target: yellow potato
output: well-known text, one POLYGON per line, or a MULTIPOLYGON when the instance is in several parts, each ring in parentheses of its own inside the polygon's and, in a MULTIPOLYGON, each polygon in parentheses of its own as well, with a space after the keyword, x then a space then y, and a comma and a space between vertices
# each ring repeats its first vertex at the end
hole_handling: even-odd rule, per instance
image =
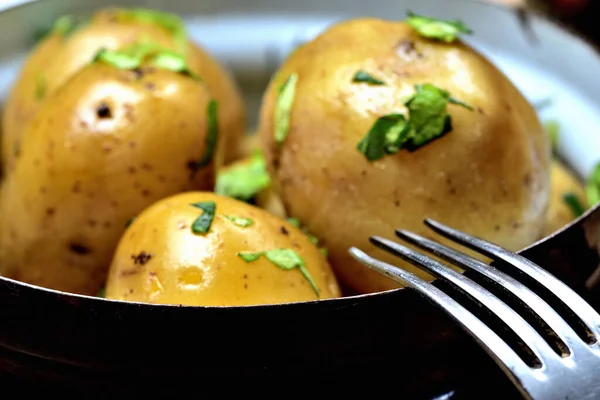
POLYGON ((585 190, 583 184, 577 179, 573 173, 569 170, 558 160, 553 160, 551 167, 551 193, 550 206, 546 218, 546 222, 543 237, 547 236, 557 231, 576 219, 576 216, 571 208, 567 204, 564 199, 565 194, 574 194, 585 210, 587 207, 585 190))
POLYGON ((324 257, 303 233, 288 223, 252 205, 212 193, 195 192, 176 195, 159 201, 142 212, 125 233, 120 242, 111 266, 106 288, 106 297, 110 299, 167 304, 177 304, 203 306, 230 306, 286 303, 340 297, 340 291, 335 278, 324 257), (299 268, 284 270, 263 256, 252 262, 245 261, 238 254, 243 252, 258 253, 278 249, 293 250, 302 260, 316 287, 316 291, 299 268), (194 222, 204 211, 191 205, 210 201, 216 206, 213 220, 207 233, 194 233, 191 228, 194 222), (234 222, 228 218, 248 219, 249 226, 234 222))
MULTIPOLYGON (((44 101, 69 80, 76 72, 89 63, 101 49, 115 50, 124 48, 138 41, 149 41, 168 49, 179 51, 180 45, 173 33, 155 22, 145 20, 119 17, 122 9, 104 9, 94 14, 90 22, 66 36, 55 30, 34 49, 27 59, 8 97, 3 114, 3 134, 2 149, 5 169, 11 170, 20 150, 20 141, 29 122, 35 115, 44 101)), ((245 113, 240 93, 230 73, 212 57, 194 43, 187 41, 187 61, 191 70, 202 78, 219 105, 219 118, 221 122, 221 137, 217 159, 219 164, 232 160, 235 156, 233 148, 245 131, 245 113)), ((200 111, 201 105, 196 105, 200 111)))
POLYGON ((206 154, 207 106, 211 96, 203 84, 185 75, 161 69, 142 67, 140 71, 121 70, 104 63, 93 63, 73 76, 42 105, 26 131, 14 170, 7 175, 0 196, 0 212, 4 227, 0 232, 0 274, 29 283, 74 293, 95 294, 103 286, 113 252, 128 220, 153 202, 178 192, 192 190, 210 190, 213 186, 213 165, 209 164, 197 171, 193 179, 189 166, 206 154))
POLYGON ((366 18, 341 22, 331 27, 312 41, 300 47, 287 59, 270 84, 263 99, 259 131, 269 170, 288 213, 299 218, 310 231, 322 240, 329 251, 330 261, 340 280, 358 292, 373 292, 394 288, 398 285, 359 264, 348 253, 350 246, 356 246, 383 260, 399 265, 427 279, 432 277, 374 247, 368 240, 373 234, 394 239, 394 230, 401 227, 429 237, 433 234, 423 224, 424 218, 431 218, 516 250, 534 242, 542 232, 549 201, 549 176, 550 146, 536 112, 510 81, 483 56, 462 42, 444 43, 423 38, 405 23, 366 18), (450 132, 414 151, 402 150, 371 162, 356 148, 378 118, 389 114, 406 113, 405 100, 416 93, 415 85, 431 84, 449 92, 451 96, 473 107, 473 111, 454 104, 447 105, 453 123, 450 132), (275 105, 282 87, 294 73, 297 79, 286 138, 281 144, 275 141, 275 105), (385 83, 381 86, 353 82, 353 77, 361 69, 385 83))

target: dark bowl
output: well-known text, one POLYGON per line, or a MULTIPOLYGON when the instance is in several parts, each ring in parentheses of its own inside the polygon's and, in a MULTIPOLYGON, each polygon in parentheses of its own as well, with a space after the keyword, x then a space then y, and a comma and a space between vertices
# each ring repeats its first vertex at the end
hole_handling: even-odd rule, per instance
MULTIPOLYGON (((0 277, 0 371, 5 388, 14 387, 22 393, 44 390, 44 394, 78 392, 88 397, 146 393, 155 394, 163 390, 237 390, 267 393, 285 382, 295 392, 304 389, 320 392, 313 384, 323 378, 336 386, 337 393, 393 387, 408 398, 431 398, 453 392, 453 398, 480 398, 491 394, 499 398, 520 398, 507 379, 477 344, 446 316, 410 289, 321 301, 281 305, 244 307, 185 307, 119 302, 44 289, 0 277)), ((548 55, 553 46, 571 44, 562 50, 571 54, 571 64, 576 58, 600 67, 599 57, 581 40, 539 16, 532 16, 530 24, 539 34, 538 41, 531 41, 530 31, 519 31, 519 17, 510 10, 467 1, 430 0, 413 4, 414 11, 449 17, 477 15, 475 31, 488 32, 483 40, 532 61, 549 60, 548 70, 567 76, 577 88, 599 97, 585 80, 593 76, 586 65, 567 66, 569 57, 548 55), (517 31, 504 32, 507 27, 517 31)), ((164 2, 118 1, 119 5, 148 5, 187 15, 220 19, 223 14, 258 16, 270 14, 296 16, 304 9, 323 17, 322 26, 336 19, 359 15, 390 16, 385 2, 331 1, 279 2, 275 1, 205 1, 201 3, 181 1, 164 2)), ((540 251, 537 245, 524 250, 523 254, 550 270, 600 309, 600 296, 583 285, 599 263, 598 252, 588 245, 582 229, 562 231, 554 237, 555 251, 540 251)), ((112 3, 104 1, 43 0, 7 9, 0 14, 0 31, 4 35, 0 50, 5 58, 3 77, 19 66, 12 60, 31 46, 30 32, 23 32, 23 26, 39 26, 66 12, 85 12, 112 3)), ((263 61, 243 63, 233 56, 225 59, 244 88, 251 108, 256 107, 260 94, 288 45, 277 42, 255 48, 270 51, 263 61)), ((566 155, 586 145, 570 139, 565 142, 566 155)), ((402 19, 408 0, 394 6, 396 16, 402 19)), ((305 38, 313 34, 314 26, 297 32, 305 38)), ((211 51, 212 37, 198 35, 211 51)), ((574 161, 575 169, 585 170, 585 166, 574 161)))

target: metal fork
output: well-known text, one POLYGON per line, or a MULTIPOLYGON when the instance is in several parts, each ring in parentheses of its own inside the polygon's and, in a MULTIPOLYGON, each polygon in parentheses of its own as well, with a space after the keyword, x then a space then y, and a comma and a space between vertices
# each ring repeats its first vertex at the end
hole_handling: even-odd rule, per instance
POLYGON ((449 314, 477 341, 502 369, 525 398, 537 400, 570 399, 600 399, 600 315, 572 289, 536 264, 525 258, 492 243, 448 227, 438 222, 427 219, 425 224, 442 236, 495 260, 500 260, 527 275, 559 298, 569 310, 578 317, 587 329, 587 340, 579 336, 560 314, 532 290, 511 276, 466 254, 405 230, 396 230, 396 236, 463 269, 475 271, 487 280, 501 286, 529 307, 554 333, 562 343, 561 352, 556 351, 534 327, 490 290, 461 273, 438 261, 393 241, 378 237, 370 237, 373 244, 428 272, 448 284, 449 290, 443 290, 407 271, 376 259, 354 247, 349 250, 352 256, 367 267, 415 290, 449 314), (526 346, 537 361, 533 364, 520 354, 491 327, 454 299, 459 294, 466 294, 469 300, 485 307, 492 313, 506 323, 526 346))

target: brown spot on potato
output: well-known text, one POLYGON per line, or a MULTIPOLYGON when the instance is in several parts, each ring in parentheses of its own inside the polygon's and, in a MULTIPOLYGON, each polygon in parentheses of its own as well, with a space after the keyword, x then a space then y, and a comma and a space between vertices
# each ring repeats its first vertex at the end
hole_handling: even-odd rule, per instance
POLYGON ((103 223, 104 228, 110 229, 112 227, 112 223, 110 221, 106 221, 105 223, 104 221, 104 225, 103 223))
POLYGON ((135 148, 137 145, 138 144, 134 141, 130 141, 129 143, 129 147, 131 148, 135 148))
POLYGON ((84 245, 80 243, 76 242, 73 242, 69 244, 69 250, 74 253, 80 255, 85 255, 91 253, 91 249, 84 245))
POLYGON ((80 120, 79 123, 80 128, 83 129, 87 129, 88 127, 88 123, 86 121, 80 120))
POLYGON ((178 229, 182 230, 187 228, 188 227, 186 223, 183 221, 179 221, 177 226, 178 228, 178 229))
POLYGON ((132 70, 132 72, 134 75, 135 79, 139 79, 138 80, 144 77, 144 71, 140 68, 136 68, 132 70))
POLYGON ((418 51, 416 47, 415 42, 409 39, 406 39, 399 42, 396 48, 397 53, 407 59, 414 59, 423 58, 423 54, 418 51))
POLYGON ((481 107, 477 107, 476 110, 479 114, 485 116, 486 114, 482 108, 481 107))
POLYGON ((117 201, 113 200, 111 200, 110 204, 111 206, 116 208, 117 206, 118 208, 119 204, 117 201))
POLYGON ((150 164, 146 163, 143 163, 141 166, 141 168, 147 171, 152 171, 153 169, 153 168, 150 164))
POLYGON ((512 224, 513 229, 516 229, 514 230, 520 229, 523 225, 523 223, 517 221, 512 224))
POLYGON ((150 191, 147 189, 143 189, 141 193, 143 197, 149 197, 150 195, 150 191))
POLYGON ((91 227, 95 227, 97 225, 97 221, 92 219, 88 221, 88 225, 91 227))
POLYGON ((289 235, 289 233, 287 229, 283 226, 280 227, 280 231, 283 235, 287 235, 285 236, 289 235))
POLYGON ((396 199, 395 201, 394 199, 394 205, 395 207, 399 207, 400 205, 400 201, 396 199))
POLYGON ((248 289, 248 284, 244 284, 244 289, 248 289))
POLYGON ((104 143, 102 146, 103 151, 108 153, 109 152, 112 150, 112 146, 108 145, 110 144, 104 143))
POLYGON ((159 181, 164 183, 165 182, 167 181, 166 177, 162 175, 158 175, 158 177, 157 177, 159 181))
POLYGON ((195 172, 197 168, 198 164, 197 162, 192 160, 193 161, 188 161, 186 164, 186 168, 192 171, 193 172, 195 172))
POLYGON ((247 279, 248 277, 247 273, 246 275, 245 273, 243 276, 243 279, 247 279))
POLYGON ((75 181, 71 189, 73 193, 79 193, 81 189, 81 182, 79 181, 75 181))
POLYGON ((132 166, 128 168, 128 172, 131 174, 132 174, 136 173, 137 169, 134 167, 132 166))
POLYGON ((42 193, 42 194, 47 192, 47 191, 46 187, 40 187, 39 192, 42 193))
POLYGON ((51 207, 47 208, 45 212, 47 216, 51 216, 55 214, 55 209, 51 207))
POLYGON ((147 90, 151 91, 155 90, 156 86, 154 83, 150 82, 146 82, 144 85, 144 86, 147 90))
POLYGON ((99 119, 110 119, 113 117, 111 108, 109 106, 106 102, 101 102, 96 108, 96 114, 99 119))
POLYGON ((367 170, 362 170, 361 173, 362 176, 365 177, 366 177, 368 173, 367 174, 367 170))
POLYGON ((530 172, 528 172, 523 178, 523 182, 524 186, 529 187, 530 187, 533 182, 533 174, 530 172))
POLYGON ((455 187, 454 188, 453 186, 449 188, 449 194, 452 195, 456 195, 457 191, 455 187))
POLYGON ((494 229, 496 232, 500 231, 501 227, 498 225, 497 224, 494 228, 494 229))
POLYGON ((125 117, 129 122, 133 122, 135 118, 134 117, 134 107, 130 104, 125 104, 123 105, 125 112, 125 117))
POLYGON ((153 256, 153 254, 148 253, 144 251, 142 251, 137 255, 132 255, 131 257, 135 265, 139 265, 142 266, 149 262, 153 256))

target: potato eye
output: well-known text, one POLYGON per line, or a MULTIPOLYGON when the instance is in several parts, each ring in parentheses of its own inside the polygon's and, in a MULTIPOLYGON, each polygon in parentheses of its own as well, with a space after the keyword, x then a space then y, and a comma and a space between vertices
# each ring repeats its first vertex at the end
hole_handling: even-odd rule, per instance
POLYGON ((108 119, 112 118, 112 112, 109 106, 104 102, 103 102, 98 105, 98 106, 96 110, 97 117, 100 119, 108 119))

